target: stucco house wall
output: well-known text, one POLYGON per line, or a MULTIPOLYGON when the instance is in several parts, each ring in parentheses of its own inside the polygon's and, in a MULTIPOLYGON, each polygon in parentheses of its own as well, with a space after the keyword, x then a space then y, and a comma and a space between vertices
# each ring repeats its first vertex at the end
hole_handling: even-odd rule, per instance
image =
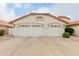
MULTIPOLYGON (((47 35, 49 34, 50 36, 52 36, 52 34, 51 33, 53 33, 53 36, 56 35, 56 32, 59 32, 60 33, 59 36, 62 36, 63 33, 64 33, 64 30, 66 26, 66 21, 63 20, 56 17, 55 17, 49 14, 49 13, 42 13, 40 14, 40 13, 30 13, 29 15, 26 15, 26 16, 21 17, 11 22, 14 25, 14 28, 10 29, 10 34, 14 35, 12 33, 13 31, 15 31, 14 29, 18 30, 21 29, 21 28, 19 28, 19 25, 31 24, 32 25, 33 23, 43 24, 44 26, 43 28, 40 29, 44 29, 44 35, 45 35, 45 33, 47 33, 48 30, 48 34, 46 34, 47 35), (52 29, 52 28, 48 27, 48 24, 59 24, 61 26, 57 28, 54 28, 52 29), (44 18, 42 18, 40 20, 37 17, 40 17, 40 16, 44 18), (54 33, 55 32, 55 34, 54 33), (13 30, 12 29, 13 29, 13 30), (46 32, 45 32, 46 31, 46 32), (53 32, 52 31, 53 31, 53 32)), ((22 28, 23 30, 20 31, 19 33, 22 33, 24 31, 25 28, 24 29, 22 28)), ((30 28, 30 30, 34 28, 30 28)), ((17 31, 15 32, 16 35, 17 31)), ((19 34, 18 34, 19 35, 19 34)), ((26 34, 25 35, 26 35, 26 34)), ((27 35, 28 35, 28 34, 27 35)))
POLYGON ((67 25, 70 27, 74 29, 73 37, 74 36, 78 36, 79 38, 79 23, 75 22, 71 23, 73 24, 67 25))
POLYGON ((9 26, 11 29, 13 26, 13 25, 8 23, 8 22, 1 20, 0 21, 0 29, 5 30, 5 31, 4 35, 8 35, 8 30, 9 26))

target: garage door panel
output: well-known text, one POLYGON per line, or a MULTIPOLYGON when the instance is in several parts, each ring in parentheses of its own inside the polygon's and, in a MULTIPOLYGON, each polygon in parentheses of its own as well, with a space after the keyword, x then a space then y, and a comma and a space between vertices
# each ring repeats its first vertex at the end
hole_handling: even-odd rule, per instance
POLYGON ((65 30, 61 30, 61 28, 48 28, 47 32, 47 36, 62 36, 62 35, 64 31, 65 30))
POLYGON ((48 24, 47 26, 43 26, 43 24, 40 26, 36 25, 32 25, 28 26, 28 24, 25 28, 24 26, 22 27, 12 28, 11 32, 12 30, 11 34, 12 32, 12 35, 17 36, 62 36, 62 35, 64 32, 64 28, 61 27, 63 26, 58 26, 61 24, 48 24))
POLYGON ((22 36, 42 36, 43 34, 43 28, 16 28, 14 29, 13 30, 13 35, 22 36))
POLYGON ((63 34, 64 30, 64 29, 51 28, 46 28, 48 29, 42 28, 15 28, 11 30, 12 32, 11 31, 12 35, 17 36, 61 36, 63 34))

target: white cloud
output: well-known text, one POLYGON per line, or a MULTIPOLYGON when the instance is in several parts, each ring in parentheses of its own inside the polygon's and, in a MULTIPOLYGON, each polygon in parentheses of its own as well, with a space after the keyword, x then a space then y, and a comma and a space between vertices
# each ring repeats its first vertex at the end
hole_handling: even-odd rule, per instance
POLYGON ((52 13, 49 8, 45 7, 40 7, 40 8, 34 11, 31 12, 36 13, 51 13, 52 15, 52 13))
POLYGON ((50 10, 49 9, 45 7, 42 7, 38 9, 37 12, 44 13, 50 13, 50 10))
POLYGON ((13 4, 15 8, 21 8, 22 7, 22 3, 15 3, 13 4))
POLYGON ((12 4, 14 5, 14 8, 13 9, 7 8, 7 4, 5 3, 0 3, 0 19, 7 21, 10 21, 15 19, 16 18, 15 13, 15 8, 19 8, 24 7, 26 8, 27 6, 28 10, 27 10, 28 12, 31 7, 31 4, 27 3, 28 4, 16 3, 12 4))
POLYGON ((31 3, 25 3, 23 4, 24 8, 31 8, 31 3))
MULTIPOLYGON (((79 19, 79 4, 77 3, 72 3, 68 4, 62 3, 58 3, 56 4, 55 2, 54 7, 53 5, 50 9, 47 7, 41 7, 37 10, 32 11, 33 12, 34 12, 47 13, 45 12, 50 13, 57 16, 57 15, 61 16, 65 15, 63 16, 67 16, 73 19, 79 19)), ((14 7, 16 8, 12 9, 8 9, 6 4, 0 3, 0 19, 2 19, 8 21, 9 21, 15 18, 15 13, 14 9, 17 8, 22 8, 20 7, 26 8, 26 11, 31 12, 32 6, 30 6, 32 5, 28 3, 26 4, 18 3, 14 3, 14 7)))
POLYGON ((77 3, 68 3, 70 4, 62 3, 55 3, 54 6, 50 7, 52 8, 50 9, 46 7, 41 7, 37 10, 31 12, 36 12, 40 13, 38 12, 45 13, 47 13, 45 12, 50 13, 57 16, 67 16, 73 20, 78 20, 79 18, 79 4, 77 3))
POLYGON ((33 10, 31 3, 27 3, 25 4, 24 2, 23 7, 26 11, 27 12, 25 13, 30 12, 33 10))
POLYGON ((15 18, 15 14, 14 10, 8 9, 6 4, 0 3, 0 19, 7 21, 9 21, 15 18))
POLYGON ((25 8, 29 9, 31 6, 31 4, 29 3, 13 3, 15 9, 16 8, 25 8))
POLYGON ((50 7, 52 8, 50 9, 46 7, 41 7, 37 10, 31 12, 35 12, 40 13, 38 12, 43 13, 50 13, 57 16, 68 16, 68 17, 72 19, 70 20, 78 20, 79 18, 79 4, 77 3, 67 3, 69 4, 63 3, 55 3, 54 6, 50 7))
POLYGON ((55 6, 56 7, 52 8, 52 12, 57 15, 63 15, 71 17, 73 19, 78 19, 79 17, 79 4, 75 3, 66 4, 64 3, 58 3, 60 4, 55 4, 55 6))

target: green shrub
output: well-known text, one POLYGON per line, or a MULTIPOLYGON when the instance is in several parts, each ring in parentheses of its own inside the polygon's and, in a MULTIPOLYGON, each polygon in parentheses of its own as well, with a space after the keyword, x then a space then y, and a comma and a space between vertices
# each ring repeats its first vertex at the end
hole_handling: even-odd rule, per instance
POLYGON ((5 31, 5 30, 0 29, 0 36, 3 36, 5 31))
POLYGON ((69 38, 70 36, 71 35, 67 32, 64 32, 63 35, 64 38, 69 38))
POLYGON ((72 35, 74 31, 74 29, 72 28, 67 27, 66 29, 65 27, 65 32, 71 33, 69 34, 72 35))

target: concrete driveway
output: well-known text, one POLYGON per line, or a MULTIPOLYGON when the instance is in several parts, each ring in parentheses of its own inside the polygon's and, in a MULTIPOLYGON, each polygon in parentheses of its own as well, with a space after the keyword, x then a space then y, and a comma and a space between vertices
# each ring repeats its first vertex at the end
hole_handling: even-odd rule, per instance
POLYGON ((71 55, 76 56, 78 55, 79 57, 79 42, 73 40, 69 38, 69 39, 60 38, 48 37, 14 37, 10 38, 10 40, 5 40, 7 41, 0 42, 0 55, 4 56, 8 55, 9 56, 70 56, 68 55, 73 56, 71 55))

